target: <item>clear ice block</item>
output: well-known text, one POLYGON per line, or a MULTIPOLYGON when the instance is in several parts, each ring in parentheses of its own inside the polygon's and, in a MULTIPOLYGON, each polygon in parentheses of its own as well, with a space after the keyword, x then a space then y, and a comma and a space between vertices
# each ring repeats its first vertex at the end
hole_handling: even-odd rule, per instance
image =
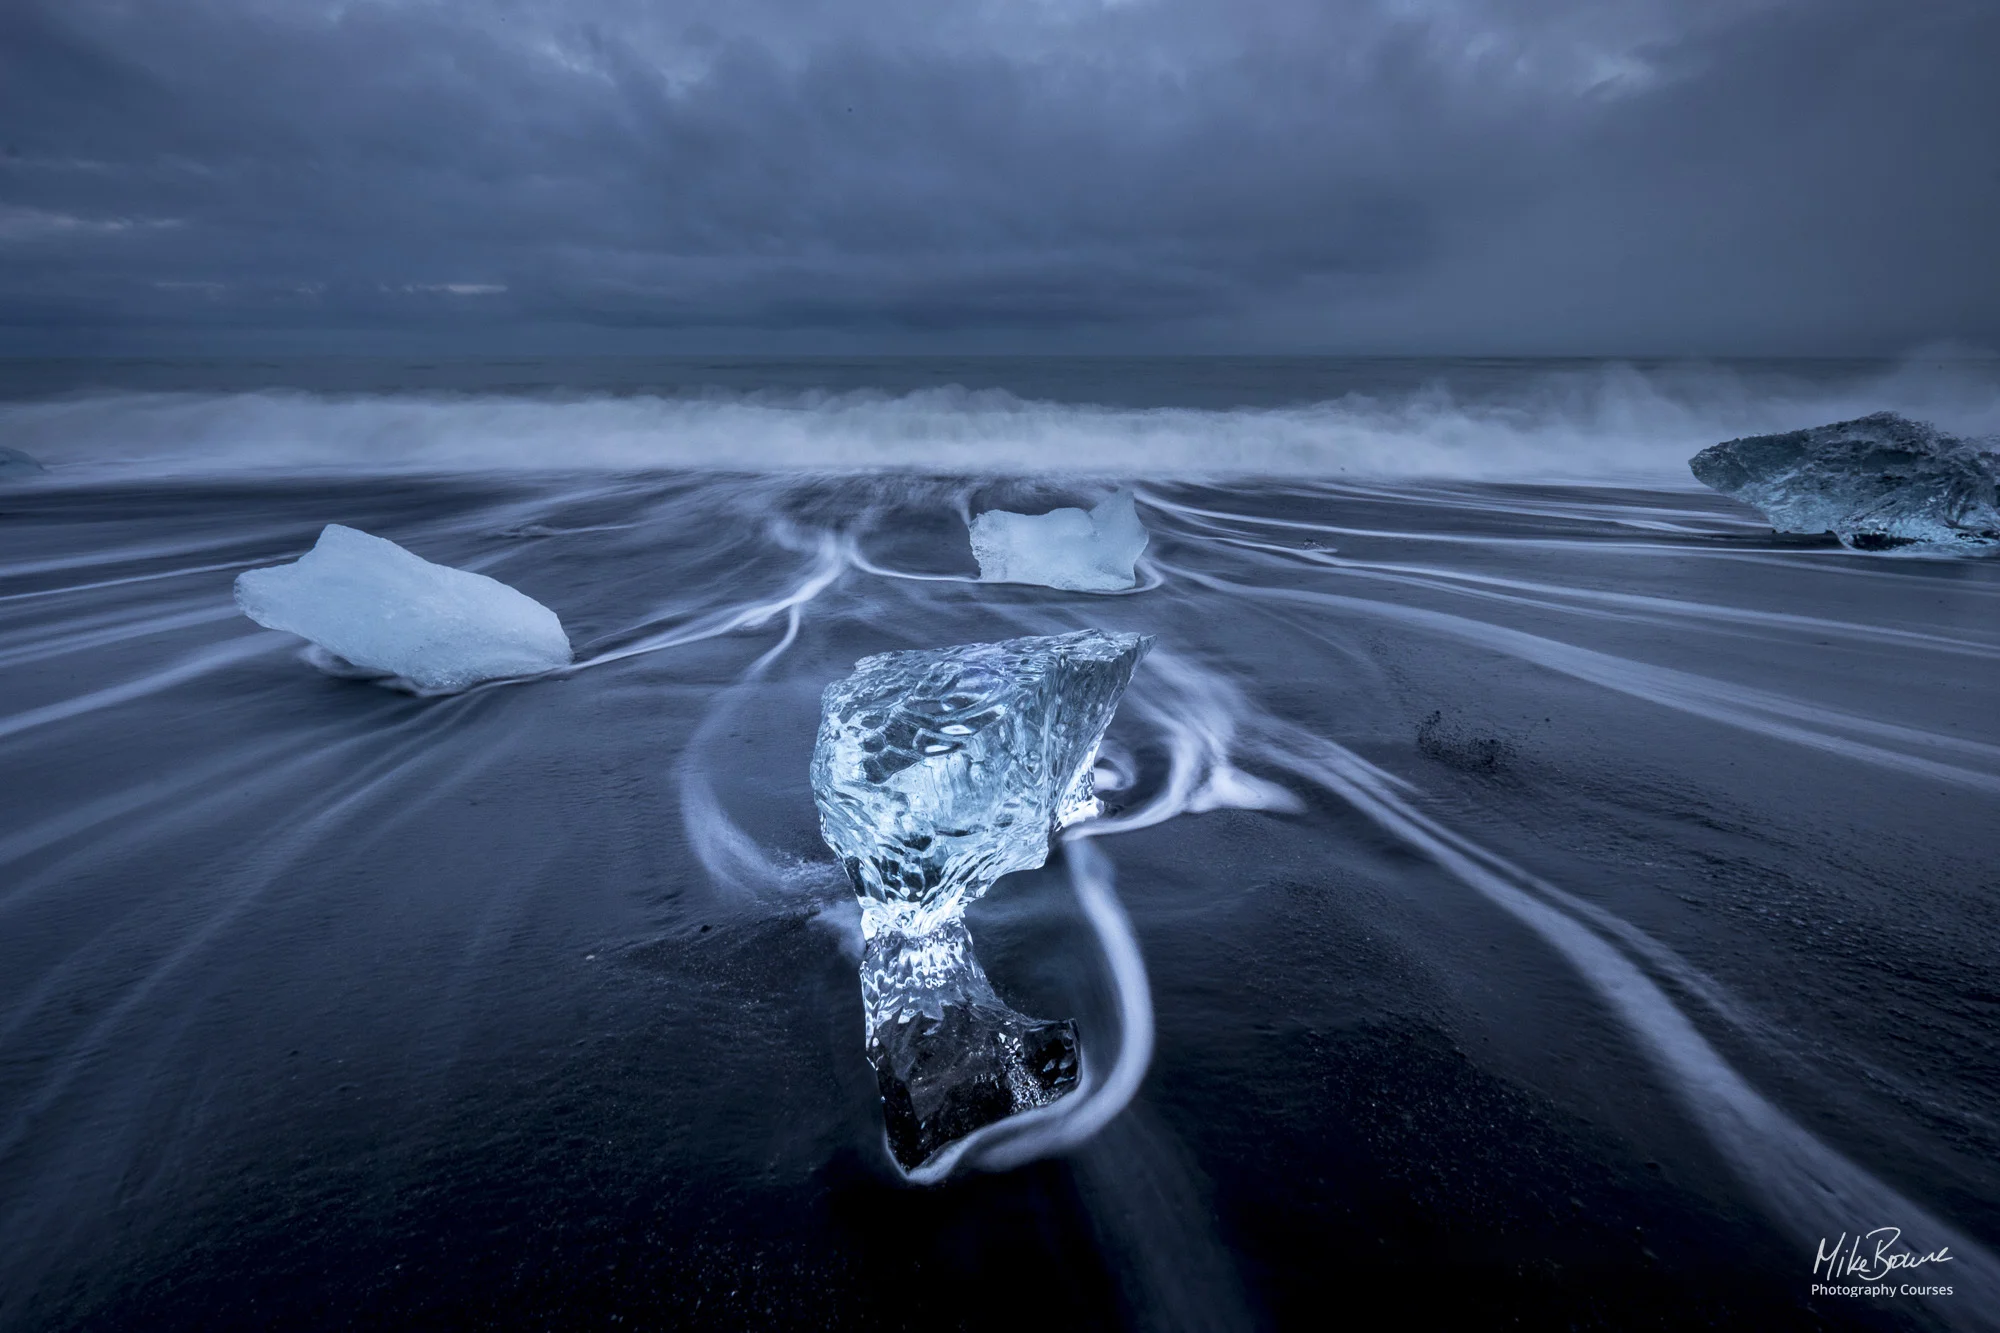
POLYGON ((963 911, 1003 874, 1044 864, 1052 832, 1098 811, 1090 777, 1099 743, 1150 638, 1088 630, 1077 633, 868 657, 826 691, 811 775, 824 838, 846 867, 861 903, 865 950, 861 974, 869 1056, 881 1088, 891 1148, 905 1168, 914 1168, 950 1143, 988 1123, 1055 1100, 1076 1085, 1078 1058, 1074 1025, 1021 1016, 998 998, 973 955, 963 911))

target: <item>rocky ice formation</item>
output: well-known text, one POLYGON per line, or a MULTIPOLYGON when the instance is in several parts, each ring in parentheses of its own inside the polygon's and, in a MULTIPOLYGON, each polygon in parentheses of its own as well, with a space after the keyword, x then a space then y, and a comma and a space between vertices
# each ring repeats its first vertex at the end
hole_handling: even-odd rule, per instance
POLYGON ((1004 874, 1044 864, 1053 832, 1097 812, 1091 777, 1099 742, 1150 638, 1088 630, 1070 634, 872 656, 826 690, 811 775, 824 838, 844 864, 861 903, 865 952, 861 972, 869 1056, 881 1092, 890 1147, 904 1167, 912 1170, 957 1139, 1011 1114, 1049 1104, 1074 1087, 1079 1071, 1074 1024, 1022 1016, 999 999, 974 957, 963 913, 1004 874))
POLYGON ((1949 436, 1932 426, 1885 412, 1851 421, 1787 433, 1743 438, 1711 446, 1690 459, 1690 469, 1703 484, 1758 508, 1780 532, 1836 535, 1843 544, 1863 551, 1915 545, 1936 549, 1977 549, 2000 545, 2000 457, 1987 446, 1949 436))
POLYGON ((488 679, 536 674, 570 664, 571 647, 557 614, 525 594, 487 576, 429 562, 391 541, 337 524, 326 525, 313 550, 292 564, 247 571, 235 580, 236 605, 254 622, 305 637, 326 654, 315 662, 336 674, 389 678, 424 692, 451 692, 488 679))
POLYGON ((1138 518, 1133 493, 1122 489, 1090 510, 1063 507, 1038 516, 995 510, 979 514, 970 524, 971 545, 983 581, 1035 584, 1070 591, 1118 591, 1136 586, 1135 563, 1148 544, 1148 533, 1138 518))

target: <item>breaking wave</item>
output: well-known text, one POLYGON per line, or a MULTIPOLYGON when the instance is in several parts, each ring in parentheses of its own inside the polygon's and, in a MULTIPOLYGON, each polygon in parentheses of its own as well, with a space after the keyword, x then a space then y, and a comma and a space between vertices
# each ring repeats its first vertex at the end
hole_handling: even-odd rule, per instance
POLYGON ((906 470, 998 474, 1054 471, 1104 475, 1432 477, 1527 481, 1686 482, 1685 459, 1719 439, 1828 422, 1891 408, 1974 436, 2000 432, 2000 360, 1913 360, 1843 377, 1766 373, 1715 365, 1604 365, 1512 376, 1499 388, 1471 389, 1440 379, 1415 389, 1354 391, 1319 401, 1236 407, 1132 407, 1052 402, 997 389, 936 388, 894 395, 876 390, 653 395, 387 394, 337 395, 291 390, 232 393, 111 393, 0 405, 0 436, 51 464, 61 477, 365 470, 428 473, 692 469, 753 472, 906 470))

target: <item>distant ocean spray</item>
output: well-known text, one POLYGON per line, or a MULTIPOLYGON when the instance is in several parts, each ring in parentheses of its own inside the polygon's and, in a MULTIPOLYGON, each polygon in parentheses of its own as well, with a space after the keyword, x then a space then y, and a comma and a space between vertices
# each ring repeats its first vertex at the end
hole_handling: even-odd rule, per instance
POLYGON ((239 471, 422 472, 696 469, 761 471, 910 469, 1005 474, 1051 471, 1111 475, 1240 475, 1687 483, 1686 458, 1719 439, 1812 425, 1891 408, 1972 436, 2000 433, 2000 361, 1955 357, 1871 363, 1586 363, 1396 362, 1392 374, 1369 362, 1243 362, 1239 388, 1223 377, 1203 389, 1212 402, 1190 406, 1170 363, 1110 362, 1093 393, 1086 361, 1057 390, 987 364, 966 381, 910 387, 909 361, 793 366, 783 388, 704 383, 700 367, 684 367, 663 387, 637 366, 621 382, 576 384, 556 362, 520 383, 421 384, 386 374, 361 387, 302 364, 257 387, 160 387, 158 374, 124 385, 21 394, 0 405, 0 437, 80 481, 112 473, 197 475, 239 471))

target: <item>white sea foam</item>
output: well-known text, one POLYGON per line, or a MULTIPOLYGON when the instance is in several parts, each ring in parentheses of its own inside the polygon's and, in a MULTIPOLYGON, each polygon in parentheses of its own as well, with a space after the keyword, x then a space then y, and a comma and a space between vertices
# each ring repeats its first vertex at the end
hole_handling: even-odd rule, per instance
POLYGON ((1644 371, 1627 366, 1523 374, 1508 391, 1468 400, 1439 387, 1273 407, 1215 409, 1118 407, 1030 400, 997 390, 706 395, 700 397, 323 395, 287 391, 225 394, 112 394, 0 405, 0 434, 55 465, 56 477, 300 470, 483 473, 516 470, 919 470, 994 474, 1046 472, 1099 475, 1263 475, 1671 482, 1692 487, 1685 460, 1705 446, 1742 435, 1804 427, 1891 408, 1965 435, 2000 433, 2000 361, 1918 361, 1835 384, 1749 375, 1726 367, 1681 366, 1644 371))

